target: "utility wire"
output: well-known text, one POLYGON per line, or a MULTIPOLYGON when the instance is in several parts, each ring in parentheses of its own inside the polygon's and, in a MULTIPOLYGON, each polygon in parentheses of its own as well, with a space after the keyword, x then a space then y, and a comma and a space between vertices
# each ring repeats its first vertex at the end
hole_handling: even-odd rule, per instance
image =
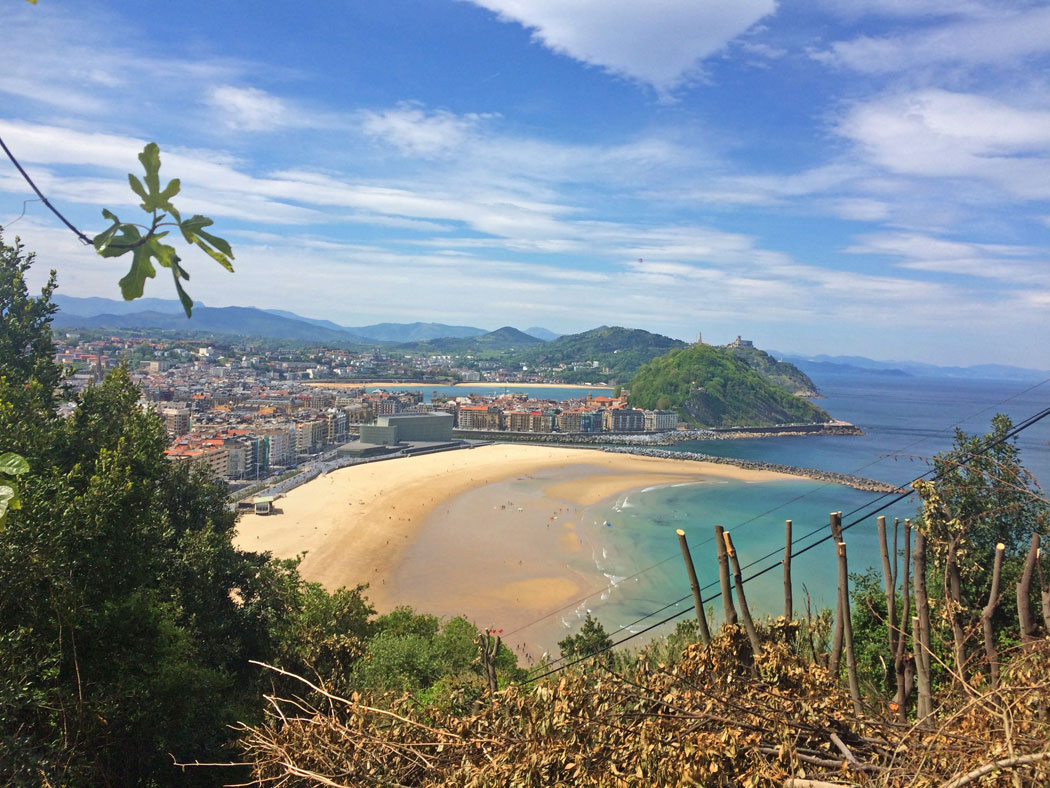
POLYGON ((92 241, 83 233, 79 230, 56 209, 36 185, 6 145, 1 137, 0 140, 0 145, 7 156, 40 199, 85 245, 93 246, 92 241))
MULTIPOLYGON (((606 652, 694 610, 696 605, 690 606, 598 650, 526 679, 524 683, 530 683, 549 676, 606 652)), ((1007 441, 1050 415, 1050 408, 1046 408, 1014 427, 1002 436, 979 449, 972 452, 965 458, 955 463, 953 467, 962 467, 972 460, 1007 441)), ((841 527, 843 532, 911 495, 911 492, 904 492, 870 512, 841 527)), ((802 555, 832 538, 834 535, 829 534, 809 545, 791 553, 792 558, 802 555)), ((745 583, 755 579, 777 568, 781 562, 776 562, 741 580, 745 583)), ((721 595, 721 590, 701 600, 702 604, 718 599, 721 595)), ((809 532, 801 538, 803 540, 823 530, 826 526, 822 526, 809 532)), ((685 599, 682 599, 667 605, 642 619, 647 618, 685 599)), ((931 481, 937 480, 951 469, 947 468, 935 475, 931 481)), ((933 471, 929 471, 916 478, 913 482, 921 479, 933 471)), ((747 566, 752 566, 757 562, 752 562, 747 566)), ((710 588, 713 583, 704 588, 710 588)))
MULTIPOLYGON (((963 423, 1026 394, 1050 382, 1049 377, 1010 396, 991 404, 960 419, 948 426, 938 430, 934 435, 939 435, 950 429, 957 428, 963 423)), ((513 630, 511 635, 529 628, 542 621, 565 610, 574 607, 593 596, 615 589, 619 582, 597 589, 513 630)), ((738 530, 792 503, 805 498, 833 484, 828 481, 815 489, 800 494, 732 526, 729 530, 738 530)), ((638 571, 624 579, 633 579, 677 558, 677 553, 638 571)), ((884 492, 874 499, 845 513, 843 517, 849 517, 889 495, 898 495, 893 492, 884 492)), ((899 454, 930 439, 933 436, 924 436, 909 443, 897 450, 894 454, 899 454)), ((849 475, 855 475, 880 462, 889 455, 884 455, 851 471, 849 475)), ((747 569, 759 562, 780 553, 778 549, 743 566, 742 569, 747 569)), ((824 528, 822 526, 794 540, 802 541, 824 528)), ((619 628, 620 630, 628 628, 654 614, 650 614, 619 628)), ((713 537, 709 537, 697 543, 696 547, 702 547, 713 541, 713 537)), ((657 613, 688 598, 684 597, 655 611, 657 613)), ((702 587, 701 591, 711 588, 714 582, 702 587)))

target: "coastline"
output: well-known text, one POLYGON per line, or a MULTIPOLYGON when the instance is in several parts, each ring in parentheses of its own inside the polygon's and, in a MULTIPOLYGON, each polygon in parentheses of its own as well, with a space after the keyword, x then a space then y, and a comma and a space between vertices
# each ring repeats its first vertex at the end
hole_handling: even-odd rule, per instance
POLYGON ((299 568, 306 581, 319 582, 330 590, 368 582, 368 596, 381 612, 403 603, 442 615, 466 615, 482 626, 494 620, 506 626, 532 619, 605 584, 603 579, 573 563, 593 546, 579 527, 583 509, 616 495, 646 487, 731 480, 757 482, 798 478, 771 470, 738 468, 730 465, 571 448, 513 444, 496 444, 469 449, 345 467, 323 475, 287 493, 276 502, 278 514, 266 516, 248 514, 239 519, 235 543, 241 549, 270 552, 282 559, 306 553, 299 568), (542 484, 541 492, 521 492, 542 484))

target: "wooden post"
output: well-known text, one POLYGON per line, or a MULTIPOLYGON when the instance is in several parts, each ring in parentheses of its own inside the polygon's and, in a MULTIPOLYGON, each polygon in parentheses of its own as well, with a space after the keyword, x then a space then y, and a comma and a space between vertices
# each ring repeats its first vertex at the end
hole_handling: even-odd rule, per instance
POLYGON ((1031 612, 1030 601, 1030 593, 1033 570, 1039 553, 1040 541, 1039 532, 1032 533, 1031 545, 1025 560, 1021 578, 1017 584, 1017 603, 1021 633, 1022 643, 1032 643, 1036 638, 1036 625, 1031 612))
MULTIPOLYGON (((885 517, 880 515, 877 519, 877 525, 884 577, 884 592, 887 608, 888 645, 890 654, 895 655, 898 636, 898 627, 897 623, 894 574, 894 570, 891 565, 885 517)), ((896 556, 894 555, 893 563, 896 564, 896 556)))
POLYGON ((823 657, 827 656, 823 654, 818 657, 815 647, 815 641, 813 631, 813 620, 811 608, 811 599, 807 587, 803 583, 803 587, 806 603, 807 629, 808 638, 811 652, 811 657, 814 664, 820 664, 826 668, 826 663, 822 662, 823 657))
MULTIPOLYGON (((843 643, 843 612, 841 596, 838 596, 837 607, 831 647, 831 653, 829 663, 829 671, 834 675, 838 675, 843 643)), ((832 512, 829 516, 832 534, 836 545, 842 541, 841 518, 841 512, 832 512)))
POLYGON ((785 521, 785 547, 783 563, 784 573, 785 619, 790 622, 794 619, 793 612, 793 606, 791 572, 792 532, 792 520, 789 519, 785 521))
POLYGON ((898 639, 895 646, 894 659, 897 691, 895 697, 898 721, 907 722, 907 703, 911 694, 914 677, 914 663, 906 658, 906 652, 908 632, 908 625, 911 620, 910 598, 910 584, 911 536, 910 519, 906 519, 904 531, 903 577, 901 585, 903 601, 901 618, 898 623, 898 639))
POLYGON ((953 636, 953 650, 955 665, 954 681, 964 693, 969 694, 970 688, 965 675, 967 660, 965 648, 965 634, 962 623, 961 574, 958 562, 958 548, 962 538, 961 534, 955 534, 949 541, 946 565, 947 583, 946 594, 947 592, 946 606, 953 636))
POLYGON ((1037 554, 1036 569, 1041 591, 1041 612, 1044 623, 1044 633, 1050 638, 1050 588, 1045 581, 1042 570, 1041 564, 1038 559, 1039 557, 1037 554))
POLYGON ((690 583, 701 640, 705 646, 709 646, 711 642, 711 637, 701 597, 699 584, 687 542, 686 535, 683 529, 677 529, 676 532, 685 563, 690 583))
POLYGON ((847 664, 848 682, 855 713, 859 719, 862 713, 859 684, 852 632, 848 586, 848 568, 846 548, 846 544, 840 541, 837 545, 839 573, 838 590, 840 608, 844 611, 843 620, 843 634, 847 664))
POLYGON ((725 618, 725 624, 737 624, 737 614, 733 604, 728 559, 725 544, 723 527, 717 524, 714 528, 716 539, 716 549, 719 566, 719 578, 725 618))
POLYGON ((999 661, 994 639, 994 630, 992 624, 992 618, 999 600, 1001 571, 1005 547, 1004 543, 997 543, 994 557, 992 578, 988 601, 982 612, 982 620, 986 657, 989 665, 990 683, 993 689, 998 688, 999 680, 999 661))
POLYGON ((755 661, 759 658, 761 651, 761 645, 747 604, 739 562, 733 546, 731 535, 727 532, 723 532, 727 556, 732 564, 734 582, 741 609, 741 614, 744 626, 751 644, 755 661))
POLYGON ((900 518, 895 517, 894 522, 892 546, 892 579, 893 587, 896 588, 898 576, 898 542, 899 522, 900 518))
POLYGON ((930 635, 931 629, 928 598, 926 584, 925 535, 917 528, 915 539, 913 585, 917 613, 914 629, 914 640, 918 697, 917 716, 920 721, 934 713, 930 671, 930 658, 931 654, 930 635))

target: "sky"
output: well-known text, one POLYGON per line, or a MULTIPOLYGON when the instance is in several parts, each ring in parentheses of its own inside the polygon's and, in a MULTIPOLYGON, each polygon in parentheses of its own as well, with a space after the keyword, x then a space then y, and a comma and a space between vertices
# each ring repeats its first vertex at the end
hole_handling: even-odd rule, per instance
MULTIPOLYGON (((0 8, 0 136, 55 206, 89 236, 108 226, 100 211, 145 219, 126 181, 147 141, 160 144, 163 177, 182 180, 176 207, 211 217, 236 255, 234 275, 193 249, 182 253, 190 295, 207 304, 279 308, 348 325, 430 321, 488 328, 541 326, 563 334, 616 324, 714 344, 741 336, 780 352, 841 354, 953 364, 1000 363, 1050 369, 1050 4, 1008 0, 646 0, 347 0, 147 3, 106 0, 5 0, 0 8)), ((38 254, 34 285, 54 267, 66 295, 117 297, 127 261, 101 259, 47 212, 11 164, 0 157, 0 224, 38 254)), ((146 284, 146 296, 175 298, 172 282, 164 274, 146 284)))

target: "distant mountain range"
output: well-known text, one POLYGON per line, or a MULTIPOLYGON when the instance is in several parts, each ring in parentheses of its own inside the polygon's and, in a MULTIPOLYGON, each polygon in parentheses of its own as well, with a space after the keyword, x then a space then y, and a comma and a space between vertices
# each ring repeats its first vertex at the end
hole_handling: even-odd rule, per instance
MULTIPOLYGON (((433 354, 517 350, 525 364, 575 364, 583 359, 598 362, 598 367, 571 367, 563 373, 567 382, 592 382, 596 380, 626 382, 642 364, 677 347, 685 347, 684 342, 637 329, 604 326, 580 334, 560 335, 541 327, 529 327, 525 332, 507 326, 490 332, 478 327, 419 322, 345 326, 327 320, 308 318, 286 310, 264 310, 251 307, 208 307, 198 301, 191 321, 186 319, 179 301, 144 297, 131 302, 95 297, 80 298, 57 293, 51 298, 60 307, 53 324, 61 328, 175 331, 277 339, 338 346, 389 344, 433 354)), ((986 364, 964 367, 897 361, 879 361, 860 356, 803 355, 770 351, 775 358, 792 363, 806 374, 829 375, 833 374, 932 377, 1037 381, 1050 376, 1050 372, 998 364, 986 364)))
POLYGON ((1028 381, 1037 381, 1050 377, 1050 372, 1001 364, 983 364, 964 367, 958 366, 942 366, 918 362, 896 361, 879 361, 860 356, 831 356, 825 355, 805 356, 771 351, 777 358, 791 363, 808 374, 856 374, 904 377, 939 377, 1028 381))
MULTIPOLYGON (((491 333, 482 328, 419 322, 411 323, 384 323, 362 326, 343 326, 328 320, 305 317, 286 310, 245 307, 207 307, 198 301, 191 322, 186 320, 180 301, 146 298, 128 302, 97 297, 81 298, 56 293, 52 298, 60 309, 55 321, 55 326, 69 328, 147 329, 170 331, 188 331, 324 343, 357 344, 389 343, 411 344, 447 338, 466 338, 481 337, 491 333)), ((515 343, 522 347, 559 336, 544 328, 534 327, 519 333, 528 338, 515 343)), ((487 343, 494 346, 511 340, 504 333, 487 343)))

